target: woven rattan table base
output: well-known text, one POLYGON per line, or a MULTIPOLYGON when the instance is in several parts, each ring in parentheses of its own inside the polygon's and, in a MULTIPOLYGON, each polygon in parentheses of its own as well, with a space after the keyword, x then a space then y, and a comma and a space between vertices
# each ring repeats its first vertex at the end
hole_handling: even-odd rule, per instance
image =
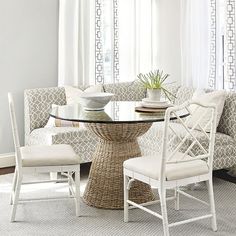
MULTIPOLYGON (((91 167, 87 186, 86 187, 83 198, 88 205, 100 208, 115 209, 123 209, 123 162, 129 158, 141 156, 141 152, 137 141, 137 137, 143 134, 151 127, 151 123, 113 124, 106 124, 92 123, 90 124, 86 124, 87 128, 100 138, 94 156, 91 167)), ((138 203, 141 203, 153 200, 154 196, 149 185, 136 181, 135 181, 130 190, 130 199, 138 203)))

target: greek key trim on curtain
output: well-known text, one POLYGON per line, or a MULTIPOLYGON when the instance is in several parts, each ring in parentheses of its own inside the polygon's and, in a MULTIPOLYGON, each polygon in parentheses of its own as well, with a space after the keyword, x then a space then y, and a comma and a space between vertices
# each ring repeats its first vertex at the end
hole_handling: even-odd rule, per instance
POLYGON ((102 0, 96 0, 95 5, 95 82, 99 84, 99 83, 103 84, 104 82, 104 75, 103 58, 103 54, 102 35, 102 29, 101 31, 102 25, 102 0))
POLYGON ((220 9, 218 5, 219 1, 215 0, 210 0, 210 63, 209 80, 208 84, 210 88, 216 88, 229 90, 236 91, 236 53, 235 48, 236 44, 235 31, 235 0, 225 0, 224 3, 225 12, 224 25, 224 43, 219 40, 218 30, 219 32, 218 26, 219 20, 217 16, 219 15, 218 12, 220 9), (224 67, 223 75, 223 79, 222 84, 219 84, 218 78, 218 71, 220 67, 224 67), (223 62, 219 62, 219 47, 223 47, 221 46, 224 45, 223 54, 223 58, 224 58, 223 62))
MULTIPOLYGON (((103 25, 104 3, 104 0, 96 0, 95 3, 95 83, 98 84, 103 84, 105 83, 104 74, 104 64, 105 60, 104 53, 104 44, 103 36, 104 32, 103 25)), ((109 83, 114 83, 119 82, 119 47, 118 38, 119 34, 118 19, 118 0, 113 0, 112 3, 112 37, 111 48, 112 46, 111 55, 112 64, 111 68, 112 72, 111 73, 112 79, 109 83)))
POLYGON ((119 29, 118 12, 118 0, 113 0, 113 33, 114 37, 113 42, 114 47, 113 64, 113 81, 114 83, 119 82, 119 29))
POLYGON ((215 88, 216 84, 216 59, 217 55, 216 50, 217 52, 216 45, 216 0, 210 0, 210 64, 209 81, 208 86, 211 88, 215 88))
POLYGON ((236 81, 235 68, 236 64, 235 45, 236 47, 235 40, 235 0, 227 0, 225 8, 226 8, 226 17, 225 21, 226 23, 225 30, 226 28, 225 41, 225 63, 226 61, 225 78, 224 85, 226 89, 233 91, 235 91, 236 89, 236 81))

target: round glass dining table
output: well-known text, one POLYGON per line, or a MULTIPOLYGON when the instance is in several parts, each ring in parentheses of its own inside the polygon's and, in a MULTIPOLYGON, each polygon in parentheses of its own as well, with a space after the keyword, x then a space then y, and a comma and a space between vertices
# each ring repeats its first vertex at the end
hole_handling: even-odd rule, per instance
MULTIPOLYGON (((111 102, 101 111, 87 111, 79 104, 60 106, 53 108, 50 113, 50 116, 59 119, 71 121, 83 122, 87 128, 91 131, 91 135, 95 135, 99 138, 93 158, 87 185, 83 197, 83 199, 88 205, 100 208, 115 209, 123 209, 123 162, 130 158, 141 156, 141 151, 137 141, 137 138, 147 132, 152 125, 153 122, 164 122, 165 110, 155 113, 144 113, 136 112, 135 109, 138 105, 138 102, 124 101, 119 102, 111 102)), ((135 202, 142 203, 153 200, 154 196, 149 185, 136 181, 135 180, 130 190, 130 199, 135 202)), ((186 113, 182 113, 178 116, 182 117, 186 116, 186 113)))

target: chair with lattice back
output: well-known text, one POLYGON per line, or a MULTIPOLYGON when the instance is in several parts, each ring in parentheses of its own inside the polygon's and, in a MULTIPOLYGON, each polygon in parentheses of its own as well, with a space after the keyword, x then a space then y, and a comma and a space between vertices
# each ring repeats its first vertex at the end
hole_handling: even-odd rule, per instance
POLYGON ((163 124, 163 136, 161 153, 154 156, 145 156, 130 159, 124 162, 124 221, 128 223, 128 217, 129 209, 138 208, 143 210, 161 219, 163 222, 164 235, 168 236, 170 227, 203 219, 211 218, 212 228, 215 232, 217 229, 212 177, 212 167, 216 127, 216 106, 213 104, 204 104, 194 101, 188 101, 182 105, 174 107, 168 108, 165 115, 165 120, 163 124), (172 223, 168 223, 166 200, 175 200, 175 209, 179 211, 179 196, 180 194, 208 205, 208 203, 193 196, 183 191, 179 187, 200 182, 206 182, 208 188, 210 207, 210 213, 206 215, 200 216, 185 220, 172 223), (132 188, 132 182, 136 180, 141 181, 150 185, 158 190, 160 200, 156 200, 148 203, 138 204, 128 199, 129 189, 132 188), (145 207, 146 206, 154 204, 159 202, 161 205, 161 214, 153 211, 145 207), (175 125, 169 119, 175 117, 182 128, 181 134, 175 129, 175 125), (166 197, 166 189, 174 189, 174 195, 170 197, 166 197), (190 115, 186 118, 179 117, 180 112, 185 111, 190 115), (199 130, 201 134, 199 137, 199 130))

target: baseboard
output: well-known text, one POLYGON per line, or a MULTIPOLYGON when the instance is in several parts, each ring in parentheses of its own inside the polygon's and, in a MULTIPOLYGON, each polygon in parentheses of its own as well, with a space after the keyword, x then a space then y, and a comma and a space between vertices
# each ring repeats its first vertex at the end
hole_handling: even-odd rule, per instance
POLYGON ((15 154, 13 153, 7 153, 3 154, 0 154, 0 168, 15 166, 15 154))

